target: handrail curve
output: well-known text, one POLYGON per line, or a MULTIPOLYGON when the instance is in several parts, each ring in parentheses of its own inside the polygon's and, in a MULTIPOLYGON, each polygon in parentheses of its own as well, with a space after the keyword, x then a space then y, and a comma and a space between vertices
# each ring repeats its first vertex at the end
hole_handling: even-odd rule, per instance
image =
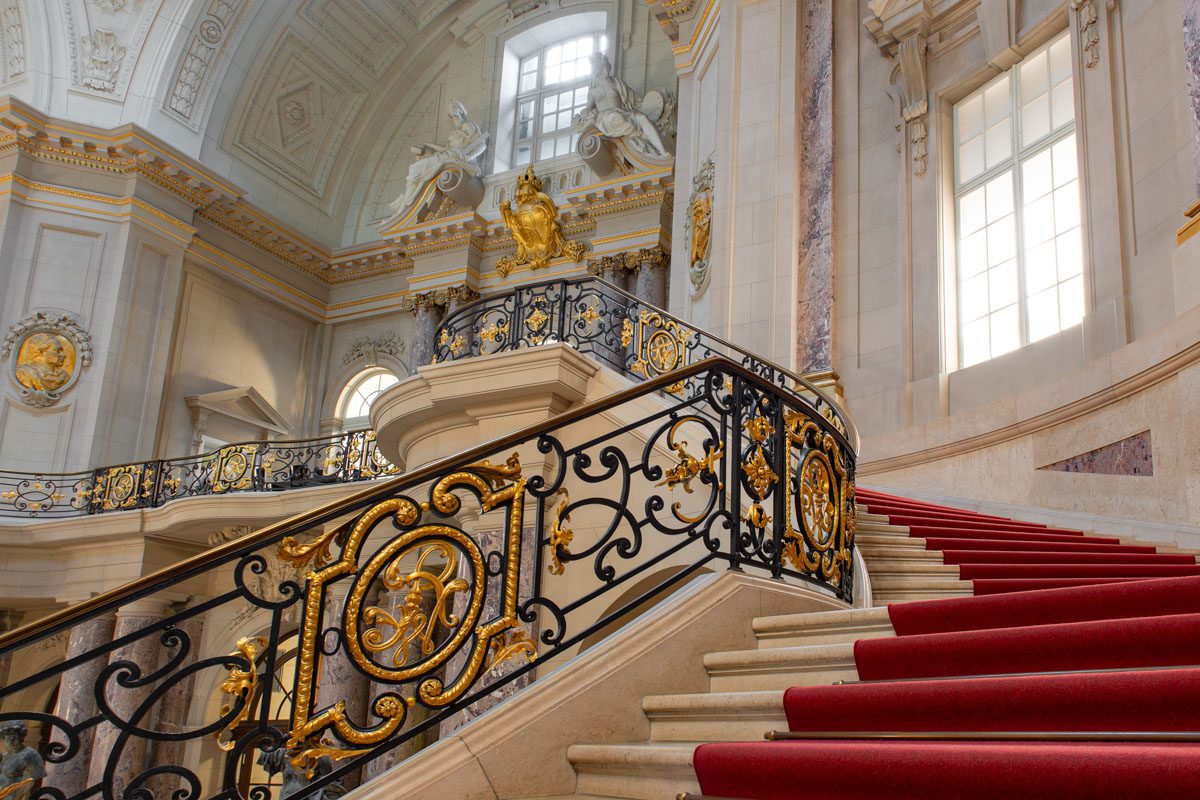
POLYGON ((854 452, 829 420, 789 390, 722 356, 713 356, 645 380, 611 395, 271 525, 0 636, 0 657, 11 671, 0 691, 0 724, 23 724, 49 744, 24 757, 46 761, 49 770, 32 800, 173 796, 266 799, 266 787, 248 784, 252 760, 292 781, 291 798, 322 797, 339 782, 354 781, 368 763, 416 736, 447 731, 490 704, 500 688, 525 686, 583 643, 708 566, 719 564, 800 583, 848 603, 853 602, 854 452), (49 636, 86 631, 116 611, 117 627, 113 640, 83 638, 60 664, 25 670, 49 636), (51 712, 29 700, 57 680, 59 705, 51 712), (281 686, 285 642, 296 642, 293 682, 281 686), (73 762, 91 752, 90 770, 73 762), (640 402, 665 392, 666 402, 640 402), (285 712, 271 705, 285 696, 285 712))

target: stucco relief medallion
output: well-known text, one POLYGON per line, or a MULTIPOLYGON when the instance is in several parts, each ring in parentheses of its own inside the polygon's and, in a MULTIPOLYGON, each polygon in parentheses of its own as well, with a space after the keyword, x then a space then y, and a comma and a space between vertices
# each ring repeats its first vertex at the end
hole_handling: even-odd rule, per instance
POLYGON ((10 376, 24 402, 35 407, 48 407, 56 404, 77 379, 82 368, 90 365, 92 354, 89 334, 68 315, 53 316, 44 312, 38 312, 11 326, 0 353, 10 359, 10 376))

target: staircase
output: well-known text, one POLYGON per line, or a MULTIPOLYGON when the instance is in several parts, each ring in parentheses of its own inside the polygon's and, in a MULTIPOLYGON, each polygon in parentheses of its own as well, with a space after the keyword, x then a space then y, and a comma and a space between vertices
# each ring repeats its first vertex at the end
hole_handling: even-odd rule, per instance
POLYGON ((663 800, 683 791, 757 800, 903 798, 1108 798, 1150 790, 1158 798, 1195 798, 1200 792, 1200 589, 1200 571, 1194 553, 1003 519, 861 490, 858 542, 869 565, 876 601, 925 600, 875 608, 752 619, 756 648, 701 656, 710 681, 707 693, 645 696, 642 706, 651 728, 647 741, 619 744, 574 744, 567 753, 578 777, 576 797, 663 800), (812 739, 763 742, 765 731, 808 732, 812 739))

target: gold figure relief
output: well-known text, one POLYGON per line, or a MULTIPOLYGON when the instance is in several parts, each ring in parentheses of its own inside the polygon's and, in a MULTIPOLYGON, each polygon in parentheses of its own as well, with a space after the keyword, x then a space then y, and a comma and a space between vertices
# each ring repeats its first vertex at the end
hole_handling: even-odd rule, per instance
POLYGON ((36 332, 25 338, 18 351, 15 372, 17 382, 28 389, 45 392, 57 392, 69 383, 73 376, 76 366, 76 351, 72 342, 63 335, 50 332, 36 332))
POLYGON ((515 209, 507 199, 502 202, 500 209, 503 220, 517 244, 516 255, 502 258, 497 262, 497 271, 505 277, 519 266, 527 266, 533 270, 545 268, 551 260, 564 255, 577 261, 584 255, 585 248, 581 243, 565 240, 559 220, 559 209, 543 189, 543 183, 530 165, 523 175, 519 177, 514 195, 517 204, 515 209))

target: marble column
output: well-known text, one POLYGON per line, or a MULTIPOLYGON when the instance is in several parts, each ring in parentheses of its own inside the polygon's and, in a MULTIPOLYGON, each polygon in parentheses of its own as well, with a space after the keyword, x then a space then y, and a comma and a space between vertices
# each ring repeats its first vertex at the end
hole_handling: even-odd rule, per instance
MULTIPOLYGON (((365 675, 354 667, 344 646, 339 648, 334 655, 321 655, 317 694, 317 709, 325 708, 340 700, 345 701, 347 717, 358 725, 366 725, 370 681, 365 675)), ((349 582, 344 582, 331 588, 325 604, 326 614, 325 625, 341 627, 342 618, 349 582)), ((348 790, 359 785, 359 776, 355 774, 340 780, 348 790)))
MULTIPOLYGON (((120 800, 130 782, 145 771, 149 744, 146 739, 130 736, 125 742, 112 776, 111 787, 114 796, 120 800)), ((110 654, 109 664, 127 660, 137 665, 143 677, 158 667, 163 650, 160 632, 141 636, 110 654)), ((136 602, 119 609, 112 639, 116 640, 144 629, 158 622, 165 616, 166 608, 160 603, 150 600, 136 602)), ((89 773, 89 784, 106 782, 105 771, 119 736, 119 731, 115 726, 106 723, 99 726, 96 731, 89 773)), ((115 677, 107 681, 107 701, 113 712, 121 718, 128 720, 150 691, 149 687, 132 689, 118 686, 115 677)), ((153 723, 153 718, 144 718, 138 723, 144 728, 153 723)))
POLYGON ((430 295, 415 295, 409 299, 408 309, 414 314, 414 323, 412 349, 412 365, 414 369, 432 363, 437 327, 444 310, 444 306, 436 304, 430 295))
POLYGON ((799 10, 799 35, 796 49, 798 61, 798 106, 796 116, 800 128, 798 138, 800 150, 797 205, 800 210, 796 348, 797 364, 801 373, 819 373, 832 371, 833 259, 832 247, 833 179, 833 0, 804 0, 799 10))
MULTIPOLYGON (((193 676, 173 687, 161 700, 158 707, 158 721, 154 729, 164 733, 179 733, 187 728, 188 713, 193 702, 194 680, 193 676)), ((179 671, 196 662, 201 649, 204 624, 203 615, 184 620, 177 627, 187 639, 188 653, 178 666, 179 671)), ((153 743, 151 762, 152 766, 181 766, 185 748, 185 742, 169 741, 158 741, 153 743)), ((181 788, 180 779, 169 775, 162 775, 152 780, 150 784, 154 797, 168 798, 177 789, 181 788)), ((164 658, 176 653, 172 650, 164 654, 164 658)))
MULTIPOLYGON (((94 690, 98 675, 108 663, 108 659, 98 657, 85 662, 64 673, 60 680, 55 715, 72 723, 79 723, 97 713, 94 690)), ((79 750, 74 757, 63 763, 46 763, 47 775, 42 785, 56 787, 69 798, 87 786, 96 728, 91 728, 81 733, 79 750)), ((66 656, 68 660, 112 642, 115 620, 107 615, 84 621, 71 627, 66 656)), ((51 734, 51 741, 66 745, 66 736, 56 727, 51 734)))
POLYGON ((1190 103, 1190 118, 1192 125, 1195 180, 1197 197, 1200 197, 1200 0, 1183 0, 1183 31, 1190 103))
POLYGON ((644 302, 662 309, 666 309, 667 305, 668 262, 661 251, 653 250, 642 250, 637 257, 637 261, 634 294, 644 302))

